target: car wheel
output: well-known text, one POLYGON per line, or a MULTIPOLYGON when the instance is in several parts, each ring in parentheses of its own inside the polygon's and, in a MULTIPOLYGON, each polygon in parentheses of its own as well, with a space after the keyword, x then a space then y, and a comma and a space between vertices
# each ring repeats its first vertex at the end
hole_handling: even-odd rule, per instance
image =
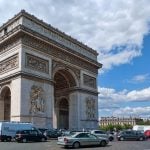
POLYGON ((68 145, 65 145, 64 148, 68 148, 68 145))
POLYGON ((1 141, 6 142, 7 142, 7 139, 4 139, 1 141))
POLYGON ((27 141, 26 137, 25 139, 24 137, 22 140, 23 143, 26 143, 27 141))
POLYGON ((9 143, 11 141, 11 137, 8 137, 7 140, 9 143))
POLYGON ((100 142, 100 146, 105 147, 107 145, 106 140, 105 142, 104 140, 100 142))
POLYGON ((113 137, 109 137, 109 141, 113 141, 115 139, 113 137))
POLYGON ((120 141, 124 141, 124 137, 120 137, 120 141))
POLYGON ((47 140, 45 138, 41 138, 41 142, 45 142, 47 140))
POLYGON ((75 142, 73 145, 74 148, 79 148, 80 147, 80 143, 79 142, 75 142))
POLYGON ((145 138, 141 137, 140 136, 139 141, 143 141, 144 139, 145 138))

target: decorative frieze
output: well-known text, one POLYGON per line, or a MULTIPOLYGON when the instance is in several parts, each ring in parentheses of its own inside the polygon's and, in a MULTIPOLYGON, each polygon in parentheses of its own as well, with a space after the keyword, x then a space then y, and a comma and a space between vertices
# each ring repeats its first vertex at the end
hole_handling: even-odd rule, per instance
POLYGON ((0 74, 2 74, 11 70, 15 69, 19 67, 18 56, 18 54, 14 55, 6 59, 1 62, 0 63, 0 74))
POLYGON ((34 84, 31 88, 30 97, 30 113, 33 114, 40 114, 45 112, 45 102, 44 95, 44 91, 42 87, 39 87, 35 85, 34 84))
POLYGON ((12 40, 4 44, 0 45, 0 54, 1 54, 9 50, 10 49, 14 48, 15 47, 21 43, 21 39, 14 39, 16 40, 12 40))
POLYGON ((31 69, 35 70, 45 73, 47 73, 48 75, 49 71, 49 61, 38 57, 30 54, 26 53, 26 67, 31 69))
POLYGON ((61 50, 61 49, 58 48, 53 46, 54 45, 50 45, 38 40, 28 36, 24 36, 23 40, 23 44, 27 46, 33 47, 36 50, 38 50, 50 55, 51 55, 65 61, 78 66, 93 72, 96 73, 98 72, 98 67, 95 66, 90 63, 84 61, 79 58, 78 58, 73 55, 61 50))
POLYGON ((61 36, 60 31, 55 32, 53 27, 49 26, 49 29, 42 26, 38 24, 32 20, 27 19, 29 18, 24 18, 23 25, 34 31, 35 31, 47 37, 48 37, 48 38, 60 43, 61 44, 72 49, 73 50, 78 52, 79 53, 80 53, 93 60, 97 60, 97 53, 93 50, 92 49, 87 47, 86 48, 82 48, 84 47, 80 45, 82 44, 78 44, 71 41, 73 40, 68 40, 72 38, 70 36, 69 39, 67 35, 62 35, 61 36))
POLYGON ((83 81, 84 85, 92 88, 96 88, 96 78, 90 76, 85 74, 83 74, 83 81))
POLYGON ((95 99, 94 99, 91 97, 87 97, 85 102, 86 104, 86 116, 87 120, 91 120, 96 118, 96 113, 95 115, 96 109, 95 99))

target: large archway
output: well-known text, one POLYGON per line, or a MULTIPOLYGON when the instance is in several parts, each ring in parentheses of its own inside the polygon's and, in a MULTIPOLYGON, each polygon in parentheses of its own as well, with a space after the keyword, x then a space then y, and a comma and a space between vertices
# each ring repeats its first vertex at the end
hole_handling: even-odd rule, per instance
POLYGON ((57 128, 62 129, 69 129, 69 108, 70 104, 69 97, 70 89, 76 86, 76 84, 75 80, 73 76, 68 70, 62 70, 64 69, 60 70, 59 70, 55 73, 54 78, 55 83, 54 85, 54 89, 55 105, 55 112, 57 128))
POLYGON ((58 128, 63 129, 68 129, 69 127, 69 104, 67 99, 66 98, 62 98, 59 103, 59 113, 58 111, 59 115, 58 124, 58 128))
POLYGON ((0 111, 1 109, 0 114, 0 120, 9 121, 11 120, 11 116, 10 118, 11 114, 11 92, 9 87, 4 87, 1 92, 0 98, 1 96, 0 101, 0 111))

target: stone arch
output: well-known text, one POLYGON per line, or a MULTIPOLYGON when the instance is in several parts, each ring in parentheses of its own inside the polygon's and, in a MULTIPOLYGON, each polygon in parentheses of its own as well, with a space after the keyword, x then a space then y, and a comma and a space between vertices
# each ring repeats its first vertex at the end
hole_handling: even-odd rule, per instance
POLYGON ((54 75, 54 98, 55 108, 54 108, 56 120, 57 128, 60 128, 69 129, 69 114, 70 114, 69 110, 70 103, 69 96, 71 89, 77 86, 77 84, 76 80, 70 71, 66 69, 62 69, 62 68, 56 71, 54 75))
POLYGON ((79 86, 79 82, 80 82, 78 78, 79 75, 76 75, 74 71, 69 68, 65 67, 66 66, 62 66, 60 67, 56 67, 53 71, 53 80, 55 76, 57 72, 58 72, 62 71, 68 73, 66 74, 70 74, 70 77, 71 75, 77 87, 79 86))
POLYGON ((68 129, 69 127, 69 102, 68 98, 64 97, 61 97, 57 102, 56 106, 57 104, 57 128, 62 129, 68 129))
POLYGON ((2 87, 2 88, 0 92, 0 120, 10 121, 11 119, 11 90, 9 86, 6 86, 2 87))

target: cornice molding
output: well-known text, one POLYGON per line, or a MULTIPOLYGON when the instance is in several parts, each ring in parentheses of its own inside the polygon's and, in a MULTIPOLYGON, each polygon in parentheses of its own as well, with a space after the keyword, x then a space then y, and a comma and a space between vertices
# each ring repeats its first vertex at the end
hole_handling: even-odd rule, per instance
POLYGON ((46 83, 53 85, 54 83, 54 81, 49 78, 42 77, 34 74, 32 74, 25 72, 17 72, 8 76, 3 77, 5 78, 0 79, 0 85, 2 85, 8 82, 10 82, 15 79, 18 78, 23 78, 28 79, 34 81, 42 82, 43 84, 43 82, 46 83))

